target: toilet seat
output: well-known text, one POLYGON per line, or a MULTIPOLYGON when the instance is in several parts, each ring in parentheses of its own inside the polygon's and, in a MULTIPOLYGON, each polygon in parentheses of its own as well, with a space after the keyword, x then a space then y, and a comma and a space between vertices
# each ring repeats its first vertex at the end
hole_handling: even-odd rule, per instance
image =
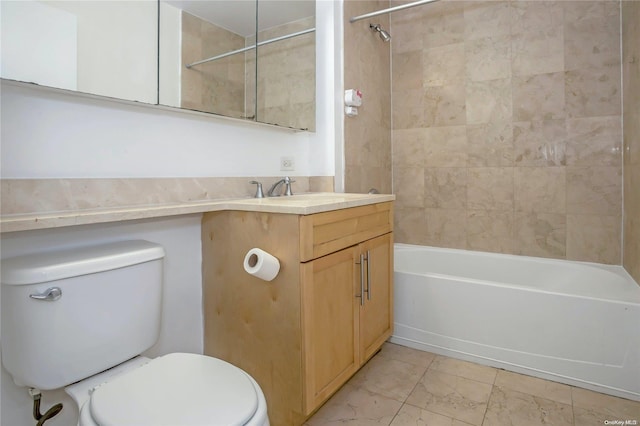
POLYGON ((95 388, 90 399, 82 409, 81 417, 92 418, 90 422, 102 426, 128 425, 145 426, 178 425, 186 426, 197 425, 239 425, 252 424, 252 420, 259 410, 260 401, 264 405, 264 398, 256 393, 256 384, 244 371, 219 359, 195 354, 174 353, 153 360, 138 368, 118 376, 95 388))

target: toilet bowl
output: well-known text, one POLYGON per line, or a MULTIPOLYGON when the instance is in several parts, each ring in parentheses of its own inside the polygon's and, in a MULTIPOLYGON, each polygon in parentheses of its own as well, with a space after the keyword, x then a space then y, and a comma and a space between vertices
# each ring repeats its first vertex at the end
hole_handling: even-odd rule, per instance
POLYGON ((76 402, 80 413, 78 425, 84 426, 269 426, 267 409, 263 392, 253 378, 239 368, 219 359, 203 355, 187 353, 173 353, 152 359, 140 356, 158 341, 161 322, 164 248, 145 240, 116 242, 95 246, 32 254, 1 260, 2 363, 17 385, 41 390, 64 389, 76 402))
POLYGON ((78 426, 135 426, 193 426, 198 425, 216 426, 220 425, 269 426, 266 404, 263 393, 253 378, 237 367, 218 359, 202 355, 179 353, 173 353, 154 359, 138 357, 120 366, 65 388, 66 392, 77 402, 80 413, 78 426))

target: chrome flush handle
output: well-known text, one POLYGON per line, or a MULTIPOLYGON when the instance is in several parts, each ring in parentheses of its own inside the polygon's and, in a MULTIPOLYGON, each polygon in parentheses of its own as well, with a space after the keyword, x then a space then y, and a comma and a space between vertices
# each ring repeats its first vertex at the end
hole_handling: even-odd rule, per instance
POLYGON ((47 289, 43 292, 38 294, 30 294, 29 297, 36 300, 49 301, 56 301, 62 297, 62 290, 58 287, 52 287, 47 289))

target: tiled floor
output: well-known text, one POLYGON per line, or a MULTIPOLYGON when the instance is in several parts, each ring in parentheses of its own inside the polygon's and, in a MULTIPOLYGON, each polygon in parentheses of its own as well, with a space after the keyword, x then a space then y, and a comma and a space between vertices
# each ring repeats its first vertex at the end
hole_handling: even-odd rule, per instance
POLYGON ((640 403, 545 380, 428 353, 392 344, 386 343, 380 351, 304 425, 310 426, 331 425, 363 425, 496 426, 572 425, 583 426, 614 424, 604 422, 632 420, 626 425, 640 425, 640 403))

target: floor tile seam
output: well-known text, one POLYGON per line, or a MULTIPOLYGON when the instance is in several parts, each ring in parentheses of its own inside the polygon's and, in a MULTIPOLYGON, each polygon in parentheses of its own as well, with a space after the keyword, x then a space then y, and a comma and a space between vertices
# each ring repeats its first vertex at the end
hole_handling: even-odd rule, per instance
POLYGON ((410 392, 404 397, 396 395, 391 395, 382 393, 379 391, 370 389, 364 384, 350 384, 348 381, 345 385, 349 384, 354 390, 358 390, 363 391, 371 395, 374 395, 386 399, 395 401, 401 403, 399 404, 404 404, 411 394, 417 385, 420 381, 420 378, 414 386, 410 392))
POLYGON ((411 366, 416 367, 423 368, 425 372, 430 367, 433 362, 433 360, 426 366, 401 359, 384 355, 381 355, 380 358, 385 360, 383 361, 394 361, 411 366))
MULTIPOLYGON (((422 375, 415 384, 403 402, 403 404, 407 404, 407 402, 407 401, 416 389, 419 384, 421 383, 425 376, 428 370, 426 368, 422 375)), ((411 404, 408 404, 409 405, 414 406, 416 405, 411 404)))
MULTIPOLYGON (((455 418, 448 415, 432 411, 424 407, 412 404, 408 402, 405 402, 400 408, 394 417, 394 420, 405 405, 407 405, 429 413, 438 416, 445 417, 449 419, 451 419, 452 422, 456 420, 467 425, 473 426, 472 424, 455 418)), ((392 422, 390 423, 393 423, 393 419, 392 422)))
MULTIPOLYGON (((545 397, 541 397, 541 398, 553 401, 562 404, 574 406, 573 401, 573 389, 576 387, 562 383, 527 375, 523 373, 522 375, 528 378, 533 379, 540 380, 546 383, 550 383, 561 386, 566 386, 570 388, 570 403, 568 403, 545 397)), ((523 392, 520 387, 519 389, 502 384, 497 384, 497 375, 494 381, 494 385, 499 387, 513 390, 519 392, 527 394, 533 396, 539 396, 529 392, 523 392)), ((508 370, 502 370, 508 372, 508 370)), ((514 373, 516 374, 520 374, 522 373, 514 373)))
POLYGON ((599 407, 595 408, 584 406, 577 406, 573 408, 575 418, 575 410, 576 408, 580 410, 584 411, 597 416, 602 416, 603 422, 606 418, 606 420, 636 420, 640 423, 640 418, 630 419, 627 418, 628 416, 624 414, 616 412, 614 413, 606 412, 607 408, 599 407))
POLYGON ((484 426, 484 424, 486 420, 487 414, 490 404, 491 399, 493 395, 495 387, 497 387, 493 384, 492 383, 491 393, 490 391, 489 397, 487 400, 484 412, 482 418, 481 426, 484 426))
POLYGON ((494 386, 495 381, 495 377, 492 383, 483 382, 478 380, 474 379, 468 377, 450 373, 442 370, 428 368, 427 371, 429 371, 429 370, 444 374, 451 376, 462 378, 466 380, 473 381, 473 382, 485 385, 494 386))
MULTIPOLYGON (((415 383, 411 389, 406 396, 399 400, 399 397, 393 396, 384 395, 379 392, 373 391, 368 388, 362 384, 351 384, 356 388, 364 390, 368 392, 375 393, 376 395, 380 395, 386 398, 392 399, 401 403, 404 404, 416 387, 420 382, 426 373, 427 369, 426 367, 422 372, 420 372, 418 377, 415 383)), ((385 361, 390 360, 396 361, 409 366, 418 367, 422 368, 422 366, 400 360, 393 358, 385 358, 385 361)))
MULTIPOLYGON (((454 374, 453 375, 478 382, 487 384, 494 385, 498 375, 499 371, 504 370, 502 371, 507 371, 507 370, 475 363, 470 361, 462 360, 455 358, 447 357, 442 355, 437 355, 432 361, 429 366, 430 369, 437 357, 438 356, 445 358, 448 358, 464 362, 472 365, 486 368, 494 370, 495 374, 491 382, 485 382, 467 377, 462 375, 454 374)), ((443 372, 448 374, 452 374, 442 370, 438 370, 434 368, 433 370, 443 372)))
MULTIPOLYGON (((340 390, 348 386, 352 389, 348 389, 348 393, 350 394, 355 391, 362 391, 366 393, 371 397, 377 397, 388 400, 394 401, 400 403, 399 407, 393 416, 395 418, 404 404, 405 403, 393 397, 379 393, 358 385, 351 384, 348 382, 343 385, 340 390)), ((337 393, 333 395, 322 405, 322 409, 337 393)), ((314 413, 312 417, 316 415, 319 411, 319 410, 314 413)), ((389 423, 390 425, 393 420, 389 423)))
MULTIPOLYGON (((505 388, 514 391, 537 398, 544 399, 545 401, 549 401, 557 404, 561 404, 570 408, 571 410, 571 425, 575 425, 575 411, 573 405, 567 404, 562 403, 557 401, 551 400, 527 393, 509 388, 505 388)), ((480 426, 485 426, 485 422, 487 418, 487 415, 491 399, 495 391, 493 390, 503 388, 498 385, 493 385, 492 389, 483 417, 482 425, 480 426)))
POLYGON ((396 358, 386 357, 382 357, 386 359, 384 360, 390 360, 399 362, 403 364, 418 368, 423 369, 423 374, 422 372, 423 375, 432 363, 433 361, 430 362, 429 365, 425 366, 424 365, 415 363, 401 359, 396 358))
POLYGON ((457 420, 466 424, 470 424, 470 423, 462 421, 462 420, 454 418, 449 415, 433 411, 428 409, 423 406, 413 404, 409 402, 405 402, 402 406, 407 405, 438 416, 446 417, 452 420, 457 420))
MULTIPOLYGON (((573 404, 569 404, 555 400, 536 395, 520 390, 498 385, 494 385, 494 389, 495 388, 507 389, 513 391, 530 396, 534 398, 537 398, 542 399, 546 401, 552 402, 556 404, 560 404, 565 406, 569 406, 572 410, 573 412, 573 404)), ((492 392, 493 394, 493 390, 492 388, 492 392)))
MULTIPOLYGON (((453 374, 455 376, 481 383, 484 383, 488 385, 494 385, 498 377, 498 373, 501 371, 509 371, 502 368, 494 367, 487 365, 479 364, 475 362, 462 359, 455 358, 444 355, 440 355, 436 354, 436 356, 429 365, 430 369, 437 358, 440 357, 448 359, 451 359, 464 362, 471 365, 479 367, 488 368, 494 371, 495 373, 491 382, 485 382, 456 374, 453 374)), ((439 371, 443 373, 451 374, 445 371, 434 368, 433 371, 439 371)))
MULTIPOLYGON (((474 425, 455 418, 449 416, 445 414, 439 413, 429 410, 422 406, 417 405, 407 402, 409 398, 413 393, 418 385, 422 382, 429 369, 427 369, 423 375, 414 387, 405 400, 403 405, 407 405, 436 414, 450 418, 472 426, 481 426, 479 425, 474 425)), ((489 397, 485 403, 485 412, 483 413, 483 417, 482 422, 484 422, 484 417, 485 417, 491 395, 493 391, 493 385, 487 383, 475 381, 473 382, 491 386, 491 390, 489 393, 489 397)), ((437 370, 432 370, 455 377, 460 377, 467 380, 471 380, 464 377, 459 376, 441 372, 437 370)))
POLYGON ((406 403, 402 403, 396 412, 393 416, 391 420, 388 425, 388 426, 392 425, 395 419, 398 415, 400 411, 401 411, 405 404, 406 403))
MULTIPOLYGON (((579 403, 576 405, 574 397, 574 391, 584 391, 593 392, 600 396, 604 395, 604 396, 626 400, 625 398, 622 398, 611 395, 606 394, 577 386, 571 386, 571 391, 572 407, 578 408, 600 414, 607 414, 602 412, 602 410, 594 408, 590 405, 579 403)), ((631 401, 633 400, 628 400, 631 401)), ((632 401, 635 402, 637 401, 632 401)))

